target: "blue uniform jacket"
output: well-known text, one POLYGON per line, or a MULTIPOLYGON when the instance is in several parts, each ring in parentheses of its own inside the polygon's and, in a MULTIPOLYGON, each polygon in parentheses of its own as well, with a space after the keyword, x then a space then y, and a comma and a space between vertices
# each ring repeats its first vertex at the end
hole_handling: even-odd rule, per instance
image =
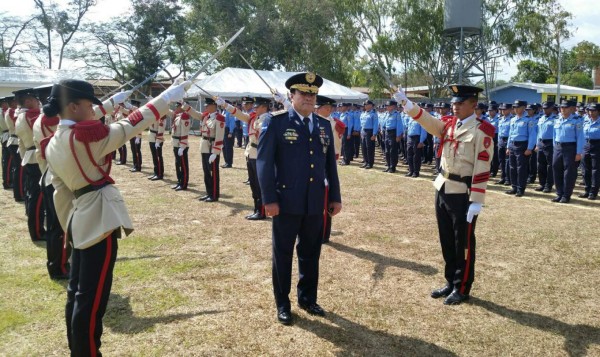
POLYGON ((356 110, 358 111, 352 111, 354 121, 353 130, 356 131, 360 132, 361 130, 361 120, 360 122, 361 111, 356 110))
POLYGON ((404 126, 403 119, 401 115, 397 110, 392 112, 386 112, 382 118, 382 126, 383 130, 396 130, 396 136, 401 136, 404 131, 404 126))
POLYGON ((600 119, 596 119, 596 121, 591 121, 593 120, 589 119, 585 121, 584 126, 584 133, 585 139, 590 140, 596 140, 600 139, 600 119))
POLYGON ((512 116, 509 115, 508 117, 501 117, 498 122, 498 131, 499 137, 508 137, 510 133, 510 125, 512 117, 512 116))
POLYGON ((235 116, 234 116, 230 113, 226 111, 224 112, 225 120, 225 127, 229 129, 229 133, 233 133, 236 124, 235 121, 235 116))
POLYGON ((584 139, 583 124, 583 120, 578 114, 573 114, 564 120, 560 115, 555 121, 554 130, 554 141, 560 143, 568 143, 572 142, 576 143, 577 150, 576 154, 583 154, 584 139))
POLYGON ((340 119, 346 126, 346 130, 347 135, 350 135, 354 129, 354 118, 352 112, 348 112, 341 113, 340 119))
POLYGON ((523 141, 527 141, 527 150, 533 150, 536 143, 537 132, 536 127, 536 123, 530 118, 526 114, 521 117, 514 116, 511 120, 510 127, 510 132, 508 142, 508 146, 511 147, 514 142, 523 141))
POLYGON ((370 111, 364 111, 360 116, 361 129, 366 130, 372 129, 375 134, 378 130, 378 116, 374 109, 370 111))
POLYGON ((327 120, 313 113, 313 130, 311 134, 292 107, 288 112, 277 115, 263 122, 261 133, 259 138, 257 160, 257 173, 264 204, 279 203, 281 213, 302 215, 324 214, 325 183, 326 178, 329 185, 329 202, 341 202, 340 188, 335 155, 334 140, 331 123, 327 120))
POLYGON ((407 136, 414 136, 419 135, 420 137, 419 142, 422 143, 424 142, 427 136, 427 131, 415 120, 410 120, 408 123, 407 132, 407 136))
POLYGON ((543 116, 539 119, 538 124, 538 141, 545 140, 553 140, 554 136, 554 124, 557 117, 553 112, 550 116, 543 116))

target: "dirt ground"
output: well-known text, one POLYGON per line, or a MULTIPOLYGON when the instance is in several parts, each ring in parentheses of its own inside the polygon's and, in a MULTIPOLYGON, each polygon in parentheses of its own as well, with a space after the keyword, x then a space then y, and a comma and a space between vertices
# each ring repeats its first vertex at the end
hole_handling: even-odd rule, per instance
MULTIPOLYGON (((166 180, 151 182, 146 179, 152 172, 147 140, 143 142, 143 173, 129 173, 130 166, 114 166, 112 174, 125 198, 136 231, 120 242, 114 282, 104 324, 101 352, 108 356, 285 355, 304 356, 339 355, 490 356, 600 356, 600 310, 597 296, 600 283, 600 252, 599 223, 600 203, 574 199, 570 205, 551 204, 552 195, 528 190, 522 199, 503 194, 504 186, 490 185, 486 204, 478 221, 476 279, 469 304, 449 307, 429 297, 430 291, 444 284, 442 260, 434 213, 431 168, 427 165, 418 179, 404 177, 405 165, 395 174, 380 173, 381 161, 371 170, 358 169, 358 163, 339 168, 342 187, 343 211, 333 219, 332 242, 322 248, 319 302, 327 312, 326 318, 312 317, 294 306, 295 324, 288 328, 277 323, 271 283, 271 220, 252 222, 243 219, 253 209, 249 187, 241 183, 247 178, 242 149, 235 148, 234 168, 221 170, 221 199, 217 204, 197 201, 204 193, 197 137, 191 139, 190 162, 190 189, 186 192, 171 191, 175 174, 170 143, 165 145, 166 180)), ((9 190, 0 192, 0 342, 0 356, 68 355, 64 321, 65 283, 49 280, 45 266, 45 244, 33 244, 28 237, 23 204, 15 203, 9 190)))

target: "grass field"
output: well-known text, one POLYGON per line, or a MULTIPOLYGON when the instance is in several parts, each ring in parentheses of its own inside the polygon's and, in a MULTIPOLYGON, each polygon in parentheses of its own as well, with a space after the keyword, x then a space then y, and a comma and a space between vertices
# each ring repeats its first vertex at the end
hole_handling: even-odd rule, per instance
MULTIPOLYGON (((204 194, 197 139, 193 137, 190 150, 191 184, 187 192, 172 192, 174 172, 170 143, 165 144, 166 180, 150 182, 151 164, 147 141, 143 141, 144 173, 129 173, 129 167, 115 166, 112 174, 126 200, 136 231, 129 237, 120 241, 113 288, 105 318, 102 351, 107 356, 273 355, 284 356, 344 355, 577 356, 600 356, 600 246, 599 223, 600 203, 574 199, 568 206, 550 203, 551 196, 528 190, 522 199, 503 194, 504 187, 490 185, 485 207, 478 222, 476 278, 470 303, 450 308, 428 296, 431 290, 444 284, 442 260, 433 208, 434 193, 429 167, 424 168, 421 179, 404 178, 404 165, 396 175, 358 168, 356 164, 339 168, 342 186, 343 211, 333 219, 332 243, 322 248, 319 302, 328 312, 325 318, 313 317, 293 306, 296 322, 291 328, 277 324, 271 284, 271 221, 249 222, 243 218, 252 208, 250 188, 242 183, 247 177, 241 149, 235 149, 234 168, 221 171, 221 200, 217 203, 202 203, 196 199, 204 194)), ((33 244, 28 237, 23 205, 14 202, 11 191, 1 191, 0 202, 0 356, 64 356, 68 354, 64 323, 65 283, 50 281, 45 268, 45 244, 33 244)))

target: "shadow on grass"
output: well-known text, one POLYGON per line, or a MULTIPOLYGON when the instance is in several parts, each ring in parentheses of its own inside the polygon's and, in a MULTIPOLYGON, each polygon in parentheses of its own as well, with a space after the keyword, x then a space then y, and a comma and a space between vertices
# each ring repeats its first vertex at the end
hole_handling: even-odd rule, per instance
POLYGON ((161 256, 157 255, 144 255, 146 256, 128 257, 124 256, 118 257, 117 256, 116 261, 130 261, 135 260, 150 259, 161 258, 161 256))
POLYGON ((415 356, 456 356, 456 354, 450 351, 431 343, 412 337, 394 335, 383 331, 374 330, 349 320, 335 313, 328 312, 325 318, 331 322, 334 326, 324 323, 318 320, 312 320, 301 318, 297 318, 295 326, 299 327, 333 343, 333 344, 341 350, 335 355, 349 355, 372 356, 388 355, 415 356))
POLYGON ((562 335, 565 339, 564 348, 569 356, 586 356, 588 347, 593 344, 600 344, 600 327, 585 325, 572 325, 550 317, 530 312, 511 309, 493 302, 471 297, 470 304, 481 307, 491 312, 503 317, 508 318, 522 325, 534 328, 543 331, 558 335, 562 335))
POLYGON ((369 251, 347 246, 337 242, 329 242, 327 245, 339 251, 350 254, 362 259, 370 261, 376 264, 374 269, 373 278, 377 280, 382 279, 386 268, 391 267, 395 267, 397 268, 411 270, 422 274, 431 276, 437 274, 438 270, 431 266, 409 261, 389 257, 369 251))
POLYGON ((224 311, 210 310, 191 313, 164 315, 152 317, 139 317, 135 316, 130 304, 130 298, 115 294, 111 294, 108 303, 106 314, 103 320, 105 325, 111 328, 112 331, 123 334, 137 334, 152 329, 155 325, 166 324, 181 320, 192 318, 196 316, 216 314, 222 313, 224 311))

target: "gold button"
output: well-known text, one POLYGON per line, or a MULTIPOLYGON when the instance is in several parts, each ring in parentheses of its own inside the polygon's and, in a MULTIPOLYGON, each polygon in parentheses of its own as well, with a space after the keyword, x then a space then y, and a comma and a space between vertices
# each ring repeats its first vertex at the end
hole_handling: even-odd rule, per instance
POLYGON ((284 185, 282 185, 282 188, 286 188, 286 186, 284 185))
POLYGON ((314 164, 311 164, 311 168, 314 168, 314 164))
POLYGON ((311 149, 310 154, 311 155, 313 155, 313 151, 311 149))
POLYGON ((309 141, 312 142, 312 140, 314 139, 310 138, 309 141))
POLYGON ((310 182, 314 181, 313 180, 312 176, 310 179, 310 182))

